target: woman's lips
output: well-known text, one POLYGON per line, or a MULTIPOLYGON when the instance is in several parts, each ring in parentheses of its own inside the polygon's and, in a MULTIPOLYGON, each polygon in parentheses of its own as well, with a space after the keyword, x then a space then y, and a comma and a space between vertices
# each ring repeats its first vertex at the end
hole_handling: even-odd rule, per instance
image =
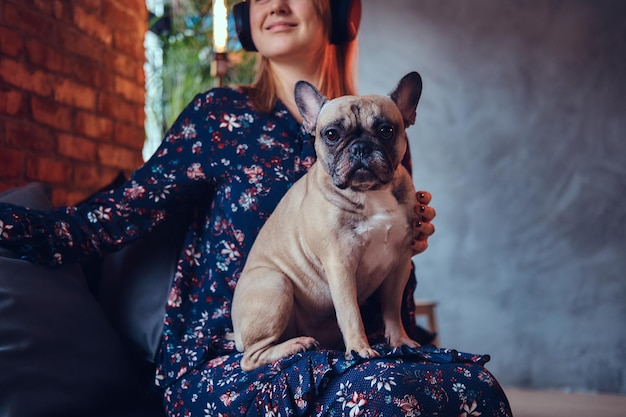
POLYGON ((298 24, 289 22, 280 21, 271 24, 266 27, 266 30, 273 31, 277 31, 288 30, 293 28, 297 26, 297 25, 298 24))

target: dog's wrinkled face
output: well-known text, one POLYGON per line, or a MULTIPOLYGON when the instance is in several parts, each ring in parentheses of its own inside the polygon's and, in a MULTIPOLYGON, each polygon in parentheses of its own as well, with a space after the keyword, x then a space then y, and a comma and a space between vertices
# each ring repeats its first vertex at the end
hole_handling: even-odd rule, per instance
POLYGON ((315 135, 315 148, 318 160, 332 179, 333 184, 340 189, 351 189, 357 191, 364 191, 376 189, 390 182, 407 149, 407 138, 405 129, 414 123, 417 105, 421 94, 421 79, 418 73, 414 72, 406 75, 389 95, 345 96, 328 101, 312 84, 302 81, 296 83, 295 94, 296 102, 303 119, 303 125, 306 131, 315 135))
POLYGON ((362 191, 375 189, 391 181, 395 171, 406 151, 407 143, 402 116, 396 105, 389 97, 377 96, 366 96, 362 97, 346 96, 327 102, 318 114, 315 136, 315 147, 318 159, 330 176, 334 185, 341 189, 351 188, 356 191, 362 191))

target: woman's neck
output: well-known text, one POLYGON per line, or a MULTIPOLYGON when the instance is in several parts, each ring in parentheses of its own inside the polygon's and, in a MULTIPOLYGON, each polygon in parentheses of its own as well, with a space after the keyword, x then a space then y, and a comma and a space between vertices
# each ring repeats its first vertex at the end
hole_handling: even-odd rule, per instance
POLYGON ((274 74, 274 82, 277 96, 299 123, 302 123, 302 119, 296 104, 294 94, 295 85, 298 81, 303 80, 309 82, 317 87, 320 79, 320 72, 318 66, 310 66, 311 69, 302 67, 302 65, 294 66, 289 66, 273 63, 272 73, 274 74))

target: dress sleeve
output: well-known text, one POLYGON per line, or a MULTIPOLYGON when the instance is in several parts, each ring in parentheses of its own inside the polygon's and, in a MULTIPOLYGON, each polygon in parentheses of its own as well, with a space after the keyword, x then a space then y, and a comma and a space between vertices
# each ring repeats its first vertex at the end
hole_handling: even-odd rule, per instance
POLYGON ((182 208, 191 206, 195 200, 207 197, 212 191, 213 178, 210 171, 211 161, 207 161, 207 153, 197 151, 204 146, 211 146, 210 132, 213 128, 210 108, 205 101, 206 93, 197 96, 183 111, 167 133, 161 145, 152 158, 143 165, 121 186, 113 190, 98 193, 82 204, 72 207, 62 207, 49 211, 39 211, 4 203, 0 205, 0 245, 12 249, 22 258, 37 263, 52 265, 74 262, 92 256, 114 251, 131 242, 167 218, 180 212, 182 208))

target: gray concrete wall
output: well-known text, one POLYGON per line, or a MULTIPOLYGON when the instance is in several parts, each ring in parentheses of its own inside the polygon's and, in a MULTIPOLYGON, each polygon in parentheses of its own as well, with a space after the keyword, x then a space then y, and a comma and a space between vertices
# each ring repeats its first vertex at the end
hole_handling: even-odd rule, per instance
POLYGON ((387 93, 405 73, 418 69, 425 83, 416 125, 410 129, 416 187, 433 192, 437 231, 427 252, 414 259, 418 269, 418 296, 437 300, 442 345, 464 351, 493 354, 489 367, 503 384, 527 387, 601 391, 626 393, 626 156, 626 2, 598 0, 542 1, 482 0, 462 1, 418 0, 363 0, 363 17, 360 44, 359 90, 363 93, 387 93))

